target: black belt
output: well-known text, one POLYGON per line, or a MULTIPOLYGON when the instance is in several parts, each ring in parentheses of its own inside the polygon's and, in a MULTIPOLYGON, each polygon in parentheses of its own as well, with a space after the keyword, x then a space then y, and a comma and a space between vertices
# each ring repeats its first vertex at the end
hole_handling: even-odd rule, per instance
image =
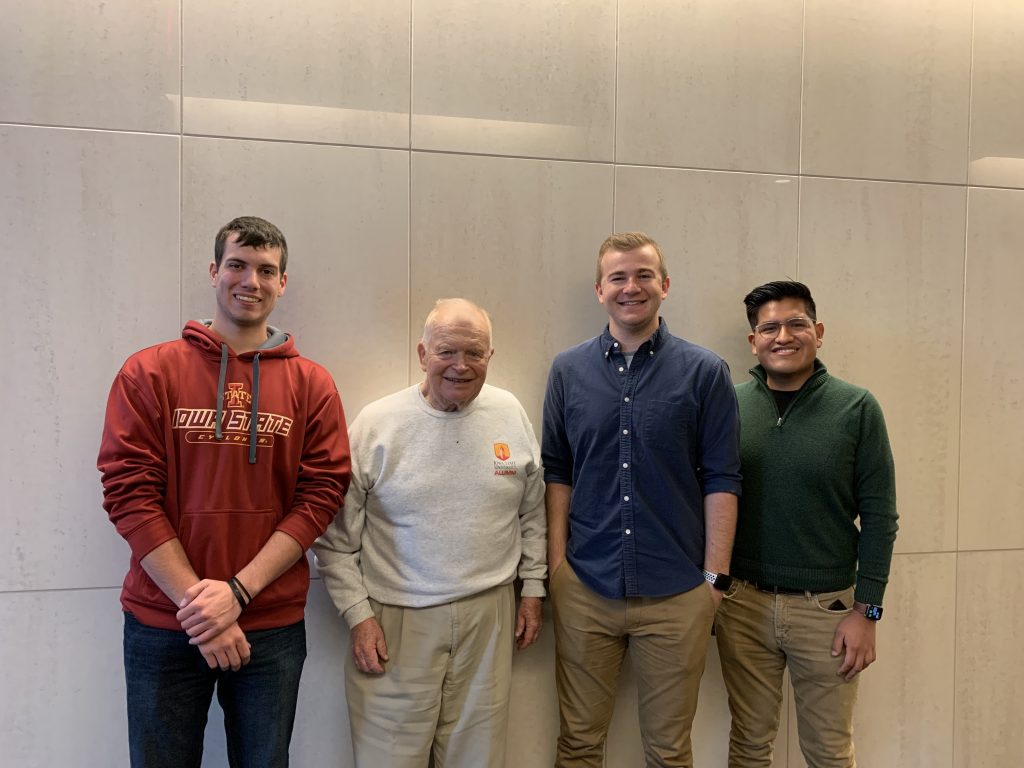
POLYGON ((752 586, 759 591, 770 594, 795 595, 803 595, 808 590, 790 588, 773 585, 767 585, 751 582, 752 586))

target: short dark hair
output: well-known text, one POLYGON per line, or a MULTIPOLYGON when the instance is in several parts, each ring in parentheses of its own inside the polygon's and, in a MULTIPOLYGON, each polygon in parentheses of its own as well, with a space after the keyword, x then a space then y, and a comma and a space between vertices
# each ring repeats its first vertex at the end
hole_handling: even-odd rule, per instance
POLYGON ((778 301, 789 298, 802 300, 805 305, 806 311, 812 321, 816 321, 816 306, 809 289, 805 284, 795 281, 774 281, 762 285, 755 288, 744 297, 747 317, 751 330, 756 326, 759 310, 764 305, 773 301, 778 301))
POLYGON ((260 249, 277 248, 281 249, 280 270, 283 275, 286 271, 288 252, 285 237, 278 227, 262 218, 251 216, 242 216, 234 219, 226 224, 220 229, 215 238, 214 259, 216 265, 219 270, 223 256, 225 245, 231 235, 236 235, 236 243, 241 246, 260 249))

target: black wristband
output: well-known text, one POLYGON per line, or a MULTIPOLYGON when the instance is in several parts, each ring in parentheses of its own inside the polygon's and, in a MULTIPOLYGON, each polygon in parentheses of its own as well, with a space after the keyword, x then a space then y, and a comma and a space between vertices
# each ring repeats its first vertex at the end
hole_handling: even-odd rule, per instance
POLYGON ((236 581, 233 577, 226 582, 230 588, 239 604, 241 610, 244 610, 247 604, 245 602, 236 581))
POLYGON ((251 594, 245 586, 236 575, 232 579, 232 580, 236 586, 240 589, 245 599, 246 606, 252 602, 253 598, 251 594))

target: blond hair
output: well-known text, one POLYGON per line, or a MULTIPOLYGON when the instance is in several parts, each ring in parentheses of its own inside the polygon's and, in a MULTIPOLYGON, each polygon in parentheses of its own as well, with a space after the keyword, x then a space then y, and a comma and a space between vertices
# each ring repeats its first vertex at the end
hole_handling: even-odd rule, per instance
POLYGON ((612 234, 606 238, 600 247, 597 258, 596 277, 596 282, 600 284, 602 277, 602 259, 606 252, 613 250, 625 252, 637 249, 646 245, 652 245, 658 260, 658 266, 663 280, 668 277, 663 254, 659 245, 654 239, 642 232, 625 232, 612 234))

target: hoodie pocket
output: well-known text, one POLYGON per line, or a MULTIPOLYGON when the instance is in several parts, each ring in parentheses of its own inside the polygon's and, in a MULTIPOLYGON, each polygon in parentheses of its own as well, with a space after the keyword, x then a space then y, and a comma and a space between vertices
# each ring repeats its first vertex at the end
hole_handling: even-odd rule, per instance
POLYGON ((278 516, 272 509, 205 509, 186 512, 181 519, 179 538, 193 567, 201 578, 225 580, 233 576, 253 559, 274 532, 278 516))

